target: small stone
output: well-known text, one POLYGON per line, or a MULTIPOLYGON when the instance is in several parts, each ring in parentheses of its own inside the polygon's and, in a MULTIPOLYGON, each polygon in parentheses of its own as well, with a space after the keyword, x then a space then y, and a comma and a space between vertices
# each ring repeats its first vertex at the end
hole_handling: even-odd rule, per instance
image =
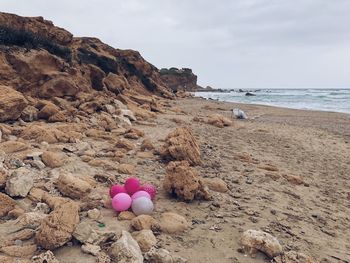
POLYGON ((38 213, 48 214, 50 211, 50 207, 45 203, 39 203, 41 202, 37 203, 35 209, 34 207, 34 212, 40 212, 38 213))
POLYGON ((100 246, 96 245, 89 244, 85 244, 81 246, 82 251, 85 253, 90 254, 96 256, 98 255, 101 250, 100 246))
POLYGON ((182 216, 175 213, 167 212, 162 214, 160 222, 160 227, 163 232, 171 234, 174 233, 181 232, 187 229, 189 225, 185 218, 182 216))
POLYGON ((8 141, 1 143, 0 148, 3 151, 7 154, 13 153, 26 150, 27 148, 28 150, 28 145, 22 142, 16 141, 8 141))
POLYGON ((42 154, 41 158, 45 165, 51 168, 56 168, 62 166, 64 163, 65 156, 62 154, 56 152, 46 151, 42 154))
POLYGON ((37 246, 35 245, 27 245, 21 246, 14 245, 10 246, 2 247, 0 250, 3 253, 10 256, 17 257, 25 257, 34 255, 35 251, 37 250, 37 246))
POLYGON ((282 252, 282 247, 277 239, 268 233, 262 231, 252 230, 248 230, 243 233, 241 240, 242 245, 247 248, 252 249, 256 249, 264 253, 268 256, 272 258, 281 254, 282 252))
POLYGON ((141 215, 136 217, 131 220, 131 227, 136 230, 139 231, 146 229, 152 229, 158 226, 158 224, 156 220, 152 217, 148 215, 141 215))
POLYGON ((129 174, 127 175, 135 174, 135 167, 133 165, 129 164, 120 164, 118 167, 118 172, 124 174, 129 174))
POLYGON ((118 220, 131 220, 136 217, 135 214, 129 211, 124 211, 120 212, 118 216, 118 220))
POLYGON ((23 121, 28 122, 32 122, 38 119, 38 109, 30 105, 23 110, 20 117, 23 121))
POLYGON ((227 185, 222 179, 218 178, 202 178, 203 183, 208 186, 209 189, 213 191, 224 193, 228 191, 228 189, 227 185))
POLYGON ((141 151, 150 151, 155 149, 155 148, 150 139, 144 139, 141 145, 141 151))
POLYGON ((144 229, 146 230, 142 230, 136 233, 135 234, 134 238, 138 243, 143 253, 144 252, 148 252, 152 247, 156 245, 157 241, 156 238, 151 230, 144 229))
POLYGON ((12 198, 5 194, 1 193, 0 194, 0 218, 7 215, 11 210, 13 210, 16 204, 16 203, 12 198))
POLYGON ((14 171, 8 179, 6 185, 6 193, 13 197, 15 196, 26 197, 33 186, 34 182, 33 178, 34 176, 33 172, 32 172, 26 168, 22 167, 14 171))
POLYGON ((171 255, 170 252, 162 248, 157 248, 153 247, 145 254, 145 258, 147 262, 154 263, 184 263, 188 262, 188 260, 179 256, 175 255, 171 255))
POLYGON ((88 211, 87 213, 89 218, 94 220, 98 220, 100 218, 101 214, 100 210, 99 210, 96 208, 93 209, 88 211))
POLYGON ((116 242, 112 244, 107 253, 111 256, 112 262, 125 263, 143 263, 143 257, 141 251, 141 250, 138 244, 132 237, 129 232, 125 231, 122 231, 122 235, 116 242))
POLYGON ((76 177, 76 176, 66 173, 68 174, 61 174, 58 179, 57 186, 57 187, 62 194, 71 198, 75 199, 79 199, 85 196, 89 193, 90 193, 93 187, 88 183, 88 182, 76 177))

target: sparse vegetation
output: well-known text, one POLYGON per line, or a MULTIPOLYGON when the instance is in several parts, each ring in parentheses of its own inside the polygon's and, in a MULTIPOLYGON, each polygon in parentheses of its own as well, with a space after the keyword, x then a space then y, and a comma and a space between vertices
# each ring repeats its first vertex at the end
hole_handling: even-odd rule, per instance
POLYGON ((0 45, 15 46, 23 47, 29 49, 39 49, 41 48, 46 50, 50 53, 54 55, 58 56, 68 61, 71 61, 71 51, 68 47, 62 46, 48 39, 42 37, 31 32, 24 30, 16 30, 11 28, 0 26, 0 45))

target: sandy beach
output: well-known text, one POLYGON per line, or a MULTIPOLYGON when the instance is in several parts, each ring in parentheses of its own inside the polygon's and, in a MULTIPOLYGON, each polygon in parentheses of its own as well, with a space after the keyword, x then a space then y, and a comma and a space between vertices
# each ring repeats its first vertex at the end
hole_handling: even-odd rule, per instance
MULTIPOLYGON (((169 200, 164 193, 160 195, 157 205, 157 210, 171 210, 183 215, 192 223, 191 230, 183 234, 171 237, 167 236, 160 236, 164 247, 170 251, 176 251, 191 262, 270 262, 260 253, 254 259, 238 251, 240 246, 239 241, 242 231, 249 229, 260 229, 272 234, 282 243, 285 249, 297 251, 313 256, 321 262, 348 262, 350 258, 350 239, 349 235, 350 221, 350 193, 349 189, 350 163, 350 115, 336 113, 296 110, 254 105, 233 104, 194 98, 173 101, 173 105, 184 113, 168 113, 158 115, 156 127, 138 126, 155 142, 162 141, 169 132, 180 126, 186 126, 192 129, 200 142, 203 165, 198 167, 202 177, 221 178, 229 185, 229 193, 215 193, 213 202, 196 202, 189 204, 169 200), (230 109, 238 107, 244 110, 252 120, 235 120, 232 127, 218 128, 214 126, 193 121, 193 116, 205 117, 216 112, 230 118, 230 109)), ((152 176, 157 173, 161 179, 164 173, 161 165, 138 165, 139 174, 158 183, 152 176)))

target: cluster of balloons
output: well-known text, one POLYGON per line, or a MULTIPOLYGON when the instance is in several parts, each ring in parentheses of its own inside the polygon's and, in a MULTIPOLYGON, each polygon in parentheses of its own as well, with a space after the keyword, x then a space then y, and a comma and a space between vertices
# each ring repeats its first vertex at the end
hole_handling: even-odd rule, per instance
POLYGON ((117 212, 126 211, 131 207, 134 214, 139 215, 146 214, 150 214, 153 212, 154 206, 152 201, 156 194, 156 187, 150 184, 146 184, 141 186, 139 178, 132 177, 127 179, 124 185, 113 185, 110 189, 110 196, 112 199, 112 206, 117 212))

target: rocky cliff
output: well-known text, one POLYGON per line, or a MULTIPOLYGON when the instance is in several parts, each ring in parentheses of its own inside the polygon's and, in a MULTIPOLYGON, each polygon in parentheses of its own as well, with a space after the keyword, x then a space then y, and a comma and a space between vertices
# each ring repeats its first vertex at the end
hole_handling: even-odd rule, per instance
POLYGON ((97 111, 113 99, 117 99, 128 105, 140 118, 147 116, 147 112, 160 110, 157 104, 158 98, 172 98, 173 94, 162 81, 157 68, 146 61, 142 57, 137 51, 115 49, 94 38, 77 38, 64 29, 54 26, 52 22, 45 20, 41 17, 28 18, 6 13, 0 13, 0 121, 15 120, 20 117, 23 111, 30 106, 32 111, 39 110, 50 101, 56 105, 61 113, 61 117, 55 119, 66 120, 71 116, 78 114, 90 114, 97 111))
POLYGON ((169 88, 175 92, 180 91, 191 91, 189 92, 195 91, 198 89, 197 82, 197 76, 193 73, 191 69, 185 68, 180 69, 174 68, 166 69, 164 68, 159 71, 163 82, 167 84, 169 88))

